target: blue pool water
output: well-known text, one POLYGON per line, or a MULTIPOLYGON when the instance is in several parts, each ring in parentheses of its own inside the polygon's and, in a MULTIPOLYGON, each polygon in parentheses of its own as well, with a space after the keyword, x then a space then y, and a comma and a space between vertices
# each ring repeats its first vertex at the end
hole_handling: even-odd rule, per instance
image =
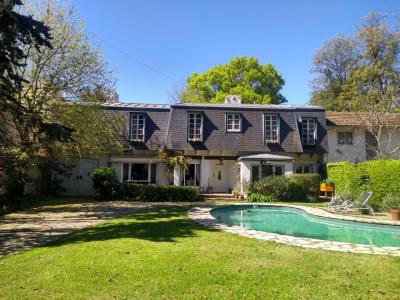
POLYGON ((291 236, 302 237, 359 244, 373 245, 381 247, 385 246, 400 247, 400 226, 383 225, 349 221, 313 216, 300 209, 288 207, 247 205, 232 206, 217 208, 211 211, 212 216, 224 223, 231 225, 237 225, 245 228, 291 236))

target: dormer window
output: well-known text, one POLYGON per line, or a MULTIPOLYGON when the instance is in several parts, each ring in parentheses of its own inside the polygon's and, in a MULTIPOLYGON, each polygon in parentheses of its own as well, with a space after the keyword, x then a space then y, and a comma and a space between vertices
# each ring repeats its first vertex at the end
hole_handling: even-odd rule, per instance
POLYGON ((144 141, 145 133, 145 115, 140 113, 132 113, 131 116, 131 141, 138 142, 142 142, 144 141))
POLYGON ((188 140, 192 142, 201 141, 202 141, 203 135, 203 114, 200 112, 189 112, 188 117, 188 140))
POLYGON ((303 145, 315 145, 317 133, 316 127, 317 129, 315 118, 302 118, 301 128, 301 132, 302 140, 303 145))
POLYGON ((226 115, 226 131, 229 132, 241 132, 241 114, 233 113, 229 113, 227 114, 226 115))
POLYGON ((278 115, 274 114, 265 114, 264 117, 264 139, 266 143, 279 143, 280 127, 280 120, 278 115))

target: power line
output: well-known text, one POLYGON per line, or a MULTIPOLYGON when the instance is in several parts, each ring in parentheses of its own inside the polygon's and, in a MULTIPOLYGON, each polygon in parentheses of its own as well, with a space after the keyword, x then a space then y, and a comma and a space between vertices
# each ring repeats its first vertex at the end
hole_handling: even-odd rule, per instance
POLYGON ((111 48, 125 56, 134 61, 138 64, 143 66, 156 73, 168 79, 174 83, 178 81, 177 80, 171 76, 160 70, 144 62, 137 58, 132 56, 128 53, 123 50, 122 50, 103 39, 93 32, 87 31, 99 40, 110 47, 111 48))

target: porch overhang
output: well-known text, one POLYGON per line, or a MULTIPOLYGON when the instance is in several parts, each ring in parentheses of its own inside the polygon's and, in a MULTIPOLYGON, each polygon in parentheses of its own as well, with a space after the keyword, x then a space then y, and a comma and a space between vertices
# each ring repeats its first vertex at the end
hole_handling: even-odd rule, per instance
POLYGON ((259 154, 244 156, 238 158, 238 161, 280 161, 293 162, 294 160, 295 159, 289 156, 276 155, 274 154, 266 153, 264 154, 259 154))

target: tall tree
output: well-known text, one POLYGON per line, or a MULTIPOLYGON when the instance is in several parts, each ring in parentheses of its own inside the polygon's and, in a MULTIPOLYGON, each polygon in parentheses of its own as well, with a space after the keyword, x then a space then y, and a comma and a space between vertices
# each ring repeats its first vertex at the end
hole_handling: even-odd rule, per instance
POLYGON ((316 51, 313 57, 313 65, 312 72, 317 74, 317 76, 312 82, 312 94, 310 102, 314 105, 321 105, 330 110, 337 110, 339 111, 344 109, 343 104, 339 99, 339 96, 342 90, 343 85, 349 77, 352 71, 356 69, 359 63, 360 55, 358 52, 357 43, 356 39, 352 37, 348 38, 337 36, 330 40, 326 41, 320 49, 316 51))
POLYGON ((23 68, 27 67, 28 53, 24 50, 28 47, 32 47, 37 51, 46 47, 51 48, 50 39, 51 39, 50 28, 42 22, 35 19, 30 15, 25 15, 16 11, 16 7, 22 5, 22 1, 18 0, 0 0, 0 124, 0 213, 2 209, 2 204, 8 200, 7 197, 20 195, 22 191, 21 187, 24 183, 27 175, 27 171, 29 163, 29 155, 16 145, 15 132, 11 130, 11 125, 12 117, 16 115, 25 115, 26 111, 21 103, 17 98, 16 95, 21 92, 24 83, 28 83, 26 78, 16 71, 19 68, 23 68))
POLYGON ((367 144, 369 152, 377 159, 390 158, 400 151, 400 144, 396 144, 396 140, 400 137, 400 128, 399 119, 394 113, 400 109, 400 29, 389 27, 386 23, 386 16, 372 13, 363 20, 363 22, 354 36, 346 39, 340 38, 335 38, 325 43, 321 49, 315 54, 313 71, 317 73, 311 100, 312 104, 323 105, 327 110, 340 111, 344 110, 356 112, 356 115, 368 134, 367 144))
POLYGON ((235 57, 227 64, 218 65, 201 74, 195 73, 188 77, 186 83, 186 87, 179 93, 179 102, 188 102, 223 103, 227 95, 240 95, 243 103, 278 104, 286 102, 286 100, 280 92, 285 82, 276 70, 273 65, 269 64, 261 65, 257 59, 253 57, 235 57))
POLYGON ((342 103, 346 103, 348 110, 364 112, 358 114, 360 119, 370 135, 369 149, 377 159, 388 158, 393 157, 396 153, 400 152, 400 143, 395 143, 400 136, 400 118, 393 114, 400 108, 400 30, 391 30, 385 23, 385 16, 375 14, 371 14, 365 20, 357 35, 361 48, 361 65, 353 71, 348 79, 343 85, 342 91, 339 97, 342 103))
MULTIPOLYGON (((26 4, 22 13, 26 15, 32 15, 52 29, 52 48, 47 48, 34 43, 23 45, 22 50, 25 57, 25 63, 14 66, 13 71, 22 81, 20 89, 14 92, 13 100, 19 107, 17 111, 8 110, 8 118, 10 122, 10 131, 14 137, 13 141, 15 146, 31 160, 25 169, 30 168, 34 164, 40 165, 48 178, 49 170, 55 166, 59 160, 76 155, 98 155, 116 144, 107 133, 111 132, 101 129, 108 126, 98 123, 105 120, 105 112, 99 108, 101 103, 108 100, 107 95, 111 95, 113 84, 112 75, 103 59, 98 47, 93 47, 84 32, 84 27, 81 21, 74 16, 74 12, 68 6, 60 4, 55 0, 45 1, 36 0, 26 4), (92 126, 98 126, 96 131, 92 126)), ((111 120, 107 119, 106 125, 110 124, 111 120)))

